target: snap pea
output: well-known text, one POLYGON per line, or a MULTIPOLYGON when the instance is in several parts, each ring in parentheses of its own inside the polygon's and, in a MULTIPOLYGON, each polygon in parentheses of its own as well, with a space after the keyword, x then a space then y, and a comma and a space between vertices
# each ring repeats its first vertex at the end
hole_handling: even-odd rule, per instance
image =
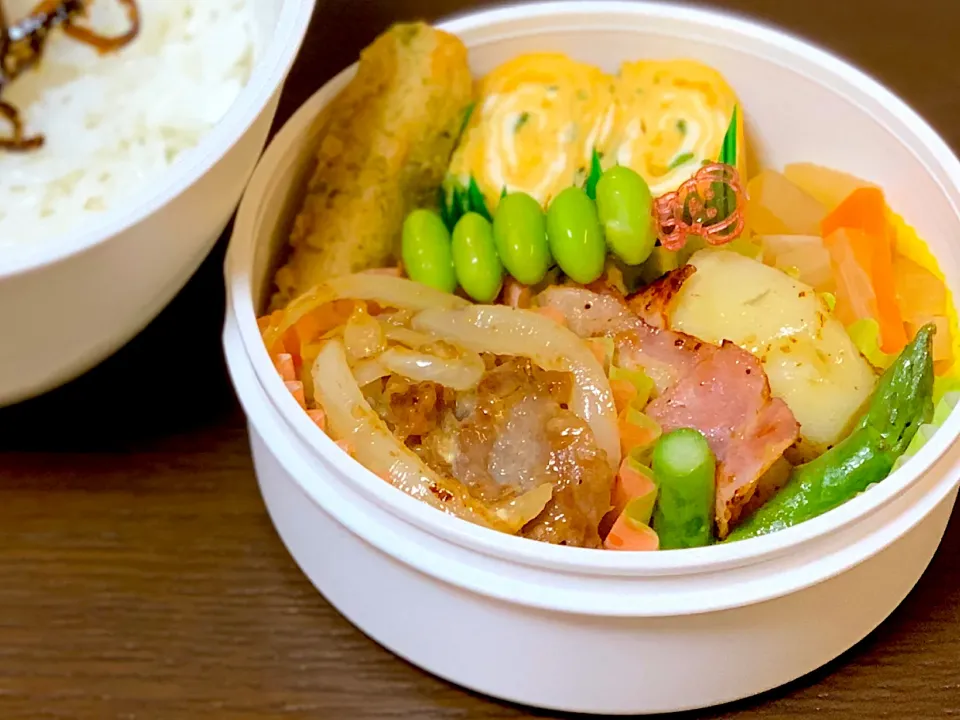
POLYGON ((897 459, 906 450, 920 426, 929 421, 933 414, 933 385, 934 379, 932 341, 936 326, 930 323, 922 328, 882 377, 865 414, 851 434, 835 447, 809 463, 796 467, 786 485, 728 536, 728 542, 764 535, 796 525, 837 507, 888 475, 897 459))
POLYGON ((498 297, 502 283, 503 267, 496 250, 491 223, 474 211, 461 216, 453 232, 451 248, 454 267, 459 284, 472 299, 481 303, 491 303, 498 297))
POLYGON ((561 192, 552 200, 547 213, 547 234, 551 253, 562 271, 575 282, 586 284, 594 281, 603 273, 606 256, 606 247, 596 207, 584 191, 572 185, 561 192))
POLYGON ((450 235, 441 217, 435 212, 425 209, 419 209, 410 213, 405 220, 402 231, 401 246, 401 255, 404 268, 410 279, 446 292, 452 293, 456 290, 457 284, 452 257, 450 235))
POLYGON ((519 282, 526 285, 533 285, 539 283, 553 263, 548 245, 544 214, 540 205, 534 198, 527 194, 518 192, 508 194, 501 199, 494 216, 493 225, 493 234, 497 252, 506 270, 519 282))
POLYGON ((607 244, 612 252, 627 265, 639 265, 649 257, 655 246, 656 238, 652 214, 653 198, 647 182, 637 173, 628 167, 616 166, 604 172, 596 186, 596 201, 599 218, 604 230, 607 244))
POLYGON ((712 541, 715 497, 715 483, 716 461, 705 437, 696 429, 682 428, 663 435, 654 448, 652 466, 659 491, 659 495, 653 518, 653 527, 659 536, 661 549, 693 548, 707 545, 712 541))

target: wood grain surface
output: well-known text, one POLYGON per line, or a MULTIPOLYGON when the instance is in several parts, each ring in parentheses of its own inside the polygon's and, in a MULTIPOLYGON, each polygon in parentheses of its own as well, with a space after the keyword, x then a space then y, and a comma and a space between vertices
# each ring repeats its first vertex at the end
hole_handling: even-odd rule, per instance
MULTIPOLYGON (((300 574, 271 527, 255 484, 242 417, 230 387, 218 344, 223 308, 221 275, 224 241, 168 310, 137 339, 93 373, 48 396, 0 412, 0 720, 52 718, 202 720, 318 718, 477 718, 549 717, 465 693, 423 673, 388 654, 341 618, 300 574)), ((960 716, 960 524, 954 521, 931 568, 901 607, 870 637, 830 666, 787 687, 750 701, 686 717, 731 718, 927 719, 960 716)), ((932 122, 954 148, 960 148, 960 0, 727 0, 713 4, 774 22, 853 60, 893 88, 932 122)), ((417 17, 431 19, 481 5, 463 0, 320 0, 306 43, 283 97, 278 124, 392 21, 417 17)))

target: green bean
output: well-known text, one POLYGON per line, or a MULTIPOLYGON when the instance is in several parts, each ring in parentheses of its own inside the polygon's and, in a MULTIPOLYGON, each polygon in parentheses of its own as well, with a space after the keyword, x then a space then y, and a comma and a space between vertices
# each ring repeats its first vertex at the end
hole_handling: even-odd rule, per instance
POLYGON ((493 232, 496 249, 505 268, 521 284, 532 285, 539 283, 553 263, 547 241, 545 218, 539 203, 529 195, 517 192, 508 194, 501 199, 495 214, 493 224, 493 232))
POLYGON ((575 282, 586 284, 594 281, 603 273, 606 256, 606 247, 595 204, 589 198, 584 191, 572 185, 559 193, 550 204, 547 214, 547 234, 552 254, 562 271, 575 282))
POLYGON ((696 429, 682 428, 663 435, 654 448, 652 466, 659 490, 659 497, 654 513, 653 526, 659 537, 661 549, 693 548, 707 545, 712 541, 715 500, 715 483, 716 461, 705 437, 696 429))
POLYGON ((452 257, 450 235, 441 217, 431 210, 419 209, 408 214, 402 229, 401 252, 403 266, 410 279, 446 292, 452 293, 456 290, 457 284, 452 257))
POLYGON ((459 284, 472 299, 481 303, 491 303, 498 297, 502 285, 503 267, 496 250, 491 223, 479 214, 474 212, 469 212, 460 218, 453 232, 451 247, 454 267, 459 284))
POLYGON ((656 243, 656 236, 652 214, 653 197, 647 184, 639 174, 627 167, 617 166, 606 171, 597 183, 596 196, 598 215, 603 226, 607 244, 612 252, 627 265, 639 265, 649 257, 656 243))

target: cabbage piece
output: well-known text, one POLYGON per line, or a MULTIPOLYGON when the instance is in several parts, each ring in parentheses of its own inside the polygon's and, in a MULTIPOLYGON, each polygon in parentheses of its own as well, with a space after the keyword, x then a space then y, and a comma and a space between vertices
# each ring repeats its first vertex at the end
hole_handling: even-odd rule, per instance
POLYGON ((874 318, 863 318, 849 325, 847 332, 862 355, 876 368, 880 370, 885 370, 892 365, 897 355, 884 353, 881 349, 881 342, 879 325, 874 318))
POLYGON ((894 463, 893 472, 903 465, 914 455, 933 437, 960 402, 960 391, 953 390, 945 393, 936 404, 932 421, 928 424, 921 425, 907 449, 894 463))

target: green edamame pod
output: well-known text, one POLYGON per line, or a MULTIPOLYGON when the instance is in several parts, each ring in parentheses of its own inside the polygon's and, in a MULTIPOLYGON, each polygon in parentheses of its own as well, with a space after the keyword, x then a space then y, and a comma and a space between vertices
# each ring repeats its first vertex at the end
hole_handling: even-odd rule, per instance
POLYGON ((559 193, 550 204, 547 214, 547 234, 551 253, 562 271, 577 283, 586 284, 594 281, 603 273, 606 256, 606 247, 596 207, 584 191, 572 185, 559 193))
POLYGON ((452 257, 450 235, 441 217, 435 212, 425 209, 418 209, 408 215, 402 228, 401 251, 403 266, 410 279, 446 292, 452 293, 456 290, 457 284, 452 257))
POLYGON ((540 204, 528 194, 518 192, 508 194, 501 199, 494 216, 493 225, 493 234, 497 252, 507 272, 522 284, 533 285, 540 282, 553 262, 548 245, 545 218, 540 204))
POLYGON ((596 189, 596 201, 599 218, 604 230, 606 242, 612 252, 626 264, 632 266, 641 264, 649 257, 656 243, 656 235, 652 215, 653 197, 645 180, 629 167, 617 166, 608 170, 601 176, 596 189))
POLYGON ((460 218, 453 232, 451 249, 454 267, 459 284, 472 299, 480 303, 491 303, 498 297, 502 285, 503 267, 496 250, 491 223, 478 213, 470 212, 460 218))
POLYGON ((662 436, 654 449, 652 465, 659 491, 659 495, 653 518, 653 527, 659 536, 661 549, 674 549, 700 547, 710 544, 713 536, 713 523, 715 503, 715 483, 716 461, 705 437, 696 429, 682 428, 662 436))
POLYGON ((835 447, 811 462, 796 468, 785 487, 730 534, 726 541, 734 541, 767 534, 796 525, 837 507, 888 475, 897 459, 908 447, 919 427, 930 420, 933 414, 932 400, 934 376, 932 342, 935 326, 931 324, 923 327, 882 377, 865 414, 851 434, 835 447))

